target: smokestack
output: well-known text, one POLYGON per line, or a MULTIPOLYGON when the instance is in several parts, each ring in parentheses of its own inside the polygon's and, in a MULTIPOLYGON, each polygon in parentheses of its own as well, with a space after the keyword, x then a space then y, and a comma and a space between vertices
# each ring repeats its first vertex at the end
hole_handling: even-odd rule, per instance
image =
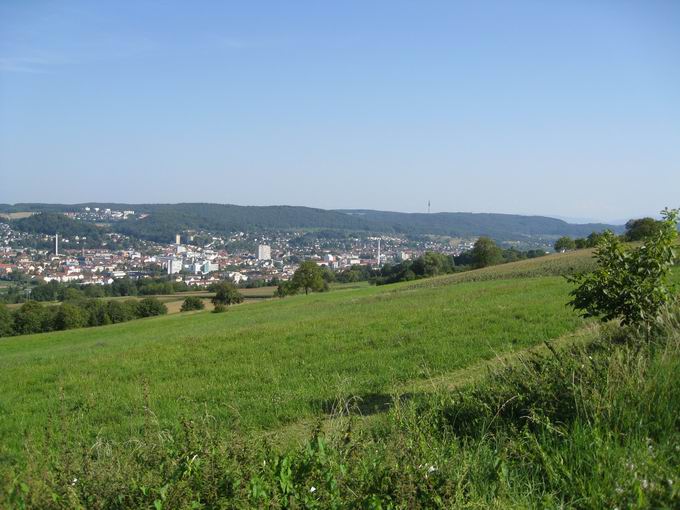
POLYGON ((55 256, 59 256, 58 248, 59 246, 59 237, 57 232, 55 235, 54 247, 55 251, 55 256))
POLYGON ((177 245, 181 244, 181 238, 180 234, 176 234, 176 243, 177 245))
POLYGON ((381 241, 382 240, 378 239, 378 255, 377 257, 378 261, 378 265, 380 268, 381 250, 381 241))

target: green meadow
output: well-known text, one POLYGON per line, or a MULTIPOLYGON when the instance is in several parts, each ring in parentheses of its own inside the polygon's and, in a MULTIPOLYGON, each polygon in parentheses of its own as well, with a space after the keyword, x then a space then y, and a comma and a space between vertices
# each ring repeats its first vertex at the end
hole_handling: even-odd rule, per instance
POLYGON ((247 302, 218 315, 204 310, 144 319, 108 326, 1 339, 0 346, 0 506, 11 508, 372 508, 672 508, 680 504, 678 446, 680 311, 671 313, 653 342, 612 324, 602 327, 578 317, 567 305, 571 285, 561 276, 593 267, 589 251, 582 251, 423 280, 373 287, 362 283, 335 287, 332 292, 247 302))
POLYGON ((205 312, 158 317, 109 326, 3 339, 0 343, 0 412, 6 417, 0 424, 3 448, 16 454, 25 436, 39 435, 47 422, 64 410, 81 416, 84 434, 121 438, 136 434, 141 424, 140 410, 148 404, 162 424, 171 426, 181 418, 205 409, 225 427, 247 430, 272 429, 326 412, 337 397, 381 398, 408 382, 440 376, 496 356, 558 337, 578 327, 583 321, 565 306, 569 285, 560 277, 495 280, 452 284, 443 277, 444 284, 415 289, 408 283, 387 286, 355 288, 235 306, 222 315, 205 312))

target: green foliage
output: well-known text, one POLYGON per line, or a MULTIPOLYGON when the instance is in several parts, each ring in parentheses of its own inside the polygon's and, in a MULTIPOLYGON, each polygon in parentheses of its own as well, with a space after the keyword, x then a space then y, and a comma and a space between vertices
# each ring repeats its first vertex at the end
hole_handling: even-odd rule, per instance
POLYGON ((181 307, 181 312, 191 311, 198 310, 203 310, 205 307, 204 301, 200 297, 194 296, 189 296, 185 298, 185 299, 181 307))
POLYGON ((667 277, 676 257, 674 246, 677 235, 678 211, 665 209, 662 214, 664 219, 651 238, 639 247, 627 248, 612 232, 606 232, 602 237, 594 254, 598 268, 592 273, 573 276, 567 279, 578 286, 570 294, 573 299, 569 303, 585 317, 598 317, 605 321, 619 318, 624 325, 644 326, 648 328, 659 318, 663 309, 671 298, 671 292, 667 285, 667 277))
POLYGON ((471 251, 472 263, 475 268, 481 268, 498 264, 502 261, 502 251, 490 237, 480 237, 475 243, 473 248, 471 251))
POLYGON ((99 246, 104 239, 103 230, 94 225, 77 220, 72 219, 62 214, 53 212, 43 212, 28 217, 19 219, 12 222, 12 226, 18 230, 25 232, 52 235, 59 233, 62 237, 73 238, 77 236, 81 238, 85 237, 87 239, 81 243, 86 246, 99 246))
POLYGON ((11 312, 4 303, 0 303, 0 337, 12 336, 14 333, 14 320, 11 312))
POLYGON ((303 261, 295 272, 291 281, 293 286, 299 289, 303 289, 307 295, 309 291, 316 292, 323 291, 325 288, 322 269, 313 261, 303 261))
POLYGON ((59 306, 55 318, 54 329, 61 330, 71 329, 85 327, 88 323, 88 315, 83 308, 70 303, 65 302, 59 306))
POLYGON ((28 301, 21 306, 14 314, 14 328, 15 334, 19 335, 37 333, 44 331, 44 322, 47 315, 47 311, 43 305, 35 301, 28 301))
POLYGON ((557 252, 562 252, 576 249, 577 246, 575 241, 571 237, 563 236, 558 239, 554 244, 554 250, 557 252))
POLYGON ((664 229, 663 222, 649 217, 629 220, 625 226, 626 230, 624 237, 626 241, 639 241, 654 237, 659 233, 659 231, 664 229))
POLYGON ((154 316, 163 315, 167 314, 167 307, 155 297, 147 297, 139 301, 137 305, 137 312, 140 317, 149 317, 154 316))
POLYGON ((139 308, 139 302, 134 299, 129 299, 124 301, 116 300, 110 300, 107 304, 107 313, 110 319, 111 323, 120 323, 135 319, 140 317, 139 308))
POLYGON ((215 295, 212 299, 212 302, 215 306, 220 305, 227 306, 243 302, 243 296, 239 291, 237 287, 232 283, 224 281, 214 285, 211 289, 214 289, 215 295))
POLYGON ((290 295, 294 295, 298 293, 299 289, 292 281, 286 281, 279 283, 275 292, 275 297, 283 298, 290 295))
POLYGON ((212 312, 213 313, 223 313, 227 311, 227 306, 223 304, 219 303, 218 303, 214 305, 212 312))
POLYGON ((374 276, 374 272, 369 266, 363 265, 353 265, 336 273, 336 281, 340 283, 353 283, 361 281, 368 281, 374 276))

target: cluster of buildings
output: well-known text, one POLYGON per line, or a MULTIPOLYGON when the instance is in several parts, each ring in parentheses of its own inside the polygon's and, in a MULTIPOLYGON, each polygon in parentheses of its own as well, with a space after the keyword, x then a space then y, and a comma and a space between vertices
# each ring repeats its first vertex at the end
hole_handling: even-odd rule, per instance
MULTIPOLYGON (((395 235, 355 237, 326 235, 301 231, 261 232, 237 232, 227 236, 200 231, 184 237, 178 234, 174 243, 164 244, 129 238, 119 233, 110 233, 100 248, 85 248, 74 239, 12 231, 8 223, 0 222, 0 279, 14 279, 20 274, 25 279, 36 281, 78 282, 84 284, 108 284, 119 277, 139 278, 165 276, 197 287, 206 286, 217 280, 228 279, 240 284, 256 281, 289 280, 302 260, 310 260, 334 270, 340 270, 356 265, 378 267, 386 263, 395 263, 416 257, 427 251, 436 251, 455 255, 472 247, 474 240, 423 237, 416 239, 395 235)), ((135 215, 135 211, 103 209, 86 207, 81 211, 67 214, 77 219, 93 221, 129 218, 135 215)))

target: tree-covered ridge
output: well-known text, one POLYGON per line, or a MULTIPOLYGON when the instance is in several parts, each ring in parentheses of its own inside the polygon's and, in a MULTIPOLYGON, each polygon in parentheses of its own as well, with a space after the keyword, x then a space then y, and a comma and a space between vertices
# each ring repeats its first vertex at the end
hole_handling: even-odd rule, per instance
POLYGON ((369 222, 381 224, 397 232, 408 233, 425 233, 458 237, 487 236, 500 241, 516 239, 526 236, 539 235, 561 235, 586 236, 595 231, 611 230, 620 233, 624 227, 599 223, 579 224, 571 224, 559 219, 542 216, 529 216, 509 214, 454 212, 430 213, 407 213, 369 210, 343 210, 342 212, 364 219, 369 222))
POLYGON ((218 233, 227 233, 257 229, 272 230, 303 229, 328 229, 420 235, 427 234, 466 237, 487 236, 499 241, 515 240, 533 236, 574 236, 585 237, 593 232, 608 229, 618 233, 623 231, 623 227, 596 223, 577 225, 550 217, 481 213, 435 213, 431 214, 362 210, 331 210, 294 206, 243 206, 228 204, 195 203, 159 204, 84 203, 71 205, 55 204, 26 204, 0 205, 0 212, 34 211, 48 213, 57 213, 81 209, 85 207, 134 211, 145 216, 118 222, 112 227, 124 234, 161 242, 170 242, 177 232, 189 230, 206 230, 218 233))
POLYGON ((12 222, 13 227, 20 231, 36 234, 55 235, 57 233, 64 237, 84 237, 92 243, 101 241, 103 233, 102 229, 88 223, 72 219, 60 213, 50 212, 42 212, 28 217, 19 219, 12 222))

